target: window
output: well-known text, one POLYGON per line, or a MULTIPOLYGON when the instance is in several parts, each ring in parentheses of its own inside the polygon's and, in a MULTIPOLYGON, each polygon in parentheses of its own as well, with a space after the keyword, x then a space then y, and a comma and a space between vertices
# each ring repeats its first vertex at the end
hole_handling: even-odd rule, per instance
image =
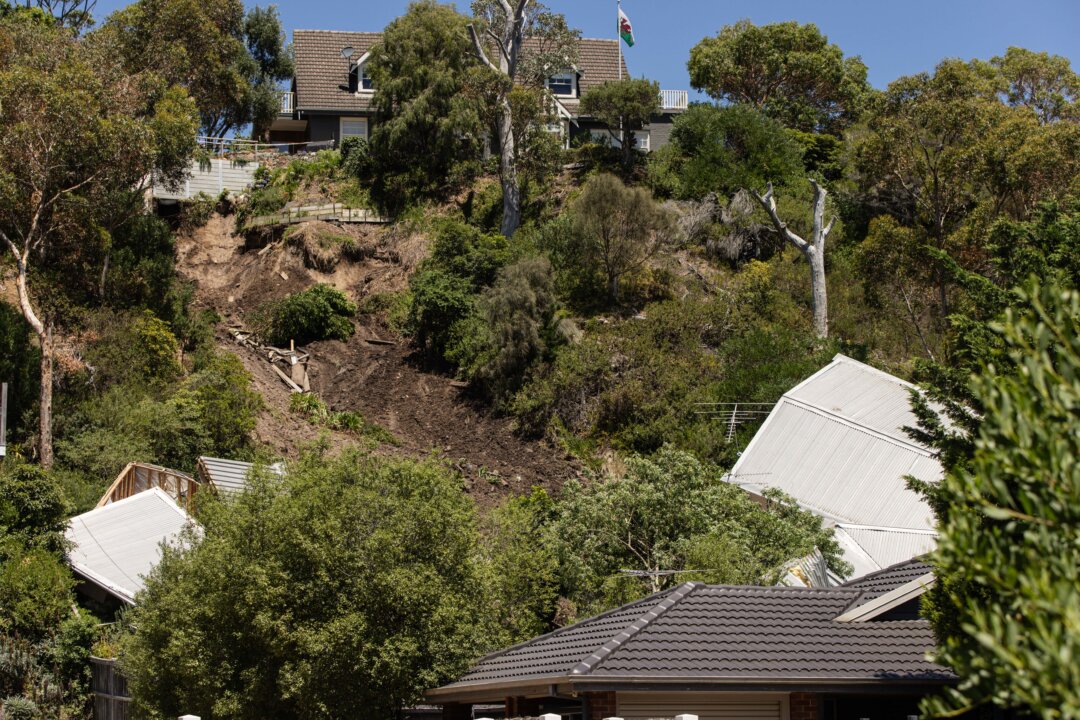
POLYGON ((370 76, 367 71, 366 62, 357 66, 358 81, 357 83, 359 92, 373 92, 373 84, 370 76))
POLYGON ((348 137, 362 137, 367 138, 368 134, 368 123, 367 118, 357 117, 342 117, 340 120, 340 139, 343 140, 348 137))
POLYGON ((647 130, 640 130, 635 132, 635 148, 640 151, 649 152, 651 148, 650 145, 650 132, 647 130))
POLYGON ((549 77, 547 81, 547 86, 550 92, 556 96, 567 97, 576 97, 576 73, 561 73, 549 77))

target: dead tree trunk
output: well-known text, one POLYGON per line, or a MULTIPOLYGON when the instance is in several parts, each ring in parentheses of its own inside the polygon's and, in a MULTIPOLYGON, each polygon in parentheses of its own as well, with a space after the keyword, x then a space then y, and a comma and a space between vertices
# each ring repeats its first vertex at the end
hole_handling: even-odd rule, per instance
POLYGON ((506 15, 499 34, 488 28, 486 32, 490 40, 494 42, 498 51, 498 63, 491 62, 474 25, 467 25, 476 57, 485 65, 507 79, 507 88, 502 91, 496 117, 496 127, 500 158, 500 177, 503 194, 503 217, 500 229, 503 236, 510 237, 520 224, 521 212, 521 191, 516 172, 516 151, 512 111, 508 93, 515 77, 526 23, 525 12, 529 0, 517 0, 512 7, 510 0, 499 0, 500 9, 506 15))
POLYGON ((772 184, 770 183, 764 195, 752 194, 769 216, 779 234, 802 253, 810 266, 812 291, 813 325, 816 336, 825 339, 828 335, 827 289, 824 257, 826 240, 832 228, 835 218, 829 220, 827 225, 824 220, 827 191, 816 181, 810 180, 814 190, 813 207, 813 224, 812 237, 809 242, 791 230, 778 215, 772 184))

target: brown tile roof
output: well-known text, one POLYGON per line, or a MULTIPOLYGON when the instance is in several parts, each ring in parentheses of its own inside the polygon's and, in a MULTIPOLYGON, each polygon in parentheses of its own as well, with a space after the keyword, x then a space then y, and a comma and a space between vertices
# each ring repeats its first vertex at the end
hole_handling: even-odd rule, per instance
MULTIPOLYGON (((300 110, 336 110, 367 113, 373 110, 370 95, 359 95, 349 90, 347 65, 339 52, 344 46, 352 46, 356 52, 353 58, 359 58, 381 39, 382 32, 355 32, 312 30, 294 30, 293 35, 296 71, 296 107, 300 110)), ((579 61, 576 68, 580 74, 579 87, 582 94, 589 89, 619 77, 619 50, 616 40, 584 38, 579 41, 579 61)), ((572 112, 576 112, 578 99, 563 99, 563 104, 572 112)), ((624 59, 622 66, 623 77, 628 77, 624 59)))
POLYGON ((685 684, 740 684, 858 682, 869 684, 950 682, 956 679, 950 671, 925 659, 935 642, 926 620, 912 620, 847 623, 834 621, 863 591, 851 588, 829 589, 707 585, 691 582, 483 658, 458 681, 433 692, 433 698, 528 681, 571 684, 582 688, 591 682, 614 683, 625 681, 685 684))
POLYGON ((359 95, 349 89, 348 66, 340 54, 342 47, 351 46, 355 49, 354 59, 358 59, 381 39, 382 32, 355 32, 312 30, 294 30, 293 37, 296 72, 295 80, 296 106, 299 111, 336 110, 366 113, 372 111, 371 95, 359 95))
POLYGON ((861 590, 863 594, 858 604, 872 600, 896 589, 933 571, 931 566, 922 560, 917 558, 899 563, 861 577, 855 580, 845 583, 842 587, 861 590))

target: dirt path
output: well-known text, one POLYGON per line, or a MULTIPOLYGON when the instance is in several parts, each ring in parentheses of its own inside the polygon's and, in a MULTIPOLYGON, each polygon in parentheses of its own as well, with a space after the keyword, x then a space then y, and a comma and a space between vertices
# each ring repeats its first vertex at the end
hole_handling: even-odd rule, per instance
MULTIPOLYGON (((514 433, 511 420, 494 416, 483 404, 473 401, 446 376, 426 370, 414 360, 406 340, 395 337, 377 318, 361 317, 355 335, 348 342, 324 341, 306 347, 313 357, 308 369, 312 388, 333 410, 354 410, 389 430, 399 440, 399 447, 384 446, 378 451, 415 457, 438 455, 463 472, 468 492, 484 506, 508 495, 526 492, 535 484, 557 492, 565 480, 580 473, 577 465, 564 452, 546 442, 524 439, 514 433), (371 338, 395 340, 394 345, 368 343, 371 338)), ((320 282, 332 284, 358 300, 369 293, 404 288, 410 268, 422 257, 415 238, 384 237, 378 254, 360 262, 340 262, 333 272, 325 273, 306 268, 300 251, 280 243, 264 249, 246 247, 243 239, 232 234, 233 218, 214 216, 206 226, 178 241, 178 271, 196 284, 196 303, 216 310, 225 320, 216 336, 219 346, 240 356, 267 405, 257 420, 256 437, 282 456, 295 456, 300 448, 318 438, 321 431, 289 411, 290 393, 265 362, 253 352, 235 344, 224 328, 231 322, 239 322, 259 304, 320 282)), ((353 440, 347 433, 329 433, 332 447, 342 447, 353 440)))

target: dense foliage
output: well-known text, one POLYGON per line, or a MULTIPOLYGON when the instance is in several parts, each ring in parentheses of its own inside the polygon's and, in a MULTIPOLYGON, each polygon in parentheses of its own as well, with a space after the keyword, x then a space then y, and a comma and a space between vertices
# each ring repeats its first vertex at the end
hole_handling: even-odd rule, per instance
POLYGON ((643 129, 660 111, 660 88, 658 83, 644 79, 628 79, 607 82, 586 92, 581 101, 581 112, 602 122, 609 128, 610 137, 620 145, 624 167, 631 167, 635 156, 636 144, 635 133, 643 129))
POLYGON ((311 456, 291 466, 286 480, 265 472, 237 502, 206 507, 202 516, 206 537, 189 549, 171 549, 150 576, 131 621, 139 629, 126 646, 124 667, 137 703, 147 711, 171 717, 190 711, 210 718, 314 717, 386 718, 419 699, 422 692, 460 673, 482 647, 484 632, 481 572, 476 561, 477 532, 470 503, 454 476, 436 463, 378 459, 349 451, 333 461, 311 456))
POLYGON ((858 118, 871 92, 866 77, 867 69, 858 56, 845 58, 841 49, 826 38, 814 24, 800 24, 794 21, 757 26, 746 20, 725 27, 715 38, 707 38, 691 49, 688 66, 693 87, 704 91, 718 100, 753 106, 795 130, 837 132, 858 118))
POLYGON ((305 290, 290 294, 280 300, 269 302, 260 307, 254 322, 258 332, 269 342, 283 348, 291 342, 302 345, 313 341, 330 339, 347 340, 355 330, 351 320, 356 312, 356 305, 342 292, 331 286, 319 283, 305 290))
POLYGON ((411 4, 407 12, 386 27, 380 44, 374 48, 367 66, 375 89, 374 102, 379 114, 371 136, 369 167, 373 198, 383 206, 397 210, 420 198, 439 198, 473 178, 478 171, 484 133, 479 106, 468 84, 472 61, 466 30, 467 19, 451 7, 428 0, 411 4))
POLYGON ((982 365, 969 386, 983 413, 970 462, 954 466, 933 494, 941 529, 940 545, 932 558, 944 581, 930 604, 940 644, 938 657, 962 677, 960 685, 927 705, 934 712, 970 707, 989 701, 1001 707, 1021 708, 1047 720, 1080 716, 1080 676, 1073 658, 1080 650, 1080 578, 1077 561, 1080 479, 1075 458, 1080 452, 1076 429, 1080 393, 1080 297, 1075 290, 1031 285, 1017 296, 1021 306, 1007 311, 999 329, 1003 355, 1013 367, 1002 374, 993 360, 982 365))

